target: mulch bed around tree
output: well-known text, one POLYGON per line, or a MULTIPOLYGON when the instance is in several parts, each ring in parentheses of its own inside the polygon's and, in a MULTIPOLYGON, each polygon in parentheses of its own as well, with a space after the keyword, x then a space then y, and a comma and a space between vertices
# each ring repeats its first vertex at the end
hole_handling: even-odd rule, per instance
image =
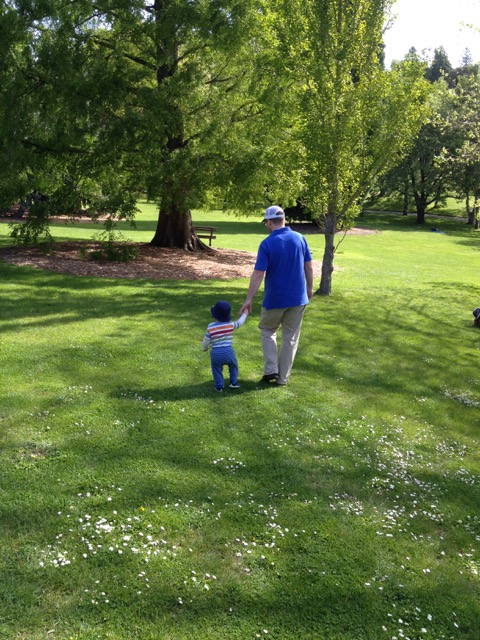
POLYGON ((84 250, 91 251, 101 248, 99 243, 83 241, 53 243, 46 254, 45 245, 15 246, 0 249, 0 259, 17 265, 34 267, 71 275, 134 279, 138 278, 153 279, 195 280, 200 279, 231 279, 250 276, 255 260, 255 254, 241 251, 223 250, 193 253, 177 249, 156 248, 148 244, 136 244, 138 254, 134 260, 127 262, 100 261, 85 259, 84 250))
MULTIPOLYGON (((250 276, 254 267, 256 253, 224 249, 218 249, 212 252, 189 252, 178 249, 158 248, 146 243, 134 243, 139 255, 131 262, 94 261, 85 258, 85 253, 99 249, 101 243, 90 241, 70 241, 26 246, 20 245, 0 248, 0 259, 13 264, 32 267, 60 273, 82 276, 132 279, 214 280, 228 280, 250 276)), ((301 225, 291 225, 295 230, 299 230, 306 235, 319 232, 317 225, 301 225)), ((316 278, 321 272, 321 262, 314 259, 313 264, 316 278)), ((349 234, 375 233, 374 231, 359 229, 352 229, 349 234)))

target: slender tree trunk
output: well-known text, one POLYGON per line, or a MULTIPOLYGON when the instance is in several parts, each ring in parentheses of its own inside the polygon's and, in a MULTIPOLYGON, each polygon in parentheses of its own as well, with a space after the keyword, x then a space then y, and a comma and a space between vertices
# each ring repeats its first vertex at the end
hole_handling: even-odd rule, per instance
POLYGON ((331 295, 332 287, 332 276, 334 268, 335 236, 337 229, 337 219, 336 214, 332 211, 327 214, 325 221, 325 245, 322 265, 320 287, 315 293, 319 295, 331 295))
POLYGON ((473 225, 474 223, 475 214, 474 210, 475 209, 470 206, 470 193, 467 189, 465 196, 466 194, 466 201, 467 225, 473 225))
POLYGON ((409 195, 410 190, 409 187, 409 183, 408 179, 406 179, 404 184, 403 201, 403 215, 408 215, 409 195))
POLYGON ((425 190, 425 173, 422 168, 420 171, 420 179, 417 183, 416 175, 413 169, 410 173, 410 179, 412 187, 412 190, 416 206, 416 215, 417 213, 416 222, 418 224, 425 224, 425 215, 427 204, 427 198, 425 190))

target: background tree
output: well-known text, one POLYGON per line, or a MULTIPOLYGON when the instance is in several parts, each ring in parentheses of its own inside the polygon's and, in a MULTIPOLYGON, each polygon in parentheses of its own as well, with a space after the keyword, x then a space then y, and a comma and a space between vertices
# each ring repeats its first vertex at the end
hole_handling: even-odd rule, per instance
MULTIPOLYGON (((402 194, 405 209, 407 204, 413 203, 416 211, 416 222, 424 225, 426 212, 429 207, 438 205, 453 188, 453 164, 440 160, 451 153, 461 142, 455 128, 445 126, 454 108, 454 93, 455 81, 444 73, 451 68, 442 48, 436 50, 436 56, 424 76, 431 78, 432 86, 428 101, 428 118, 410 144, 406 155, 396 163, 380 181, 382 195, 396 196, 402 194)), ((411 59, 411 52, 406 59, 411 59)))
POLYGON ((402 211, 403 215, 408 215, 411 203, 410 200, 411 193, 409 168, 407 158, 399 156, 398 163, 378 178, 372 191, 368 198, 367 204, 374 204, 380 198, 393 198, 402 200, 402 211))
POLYGON ((480 204, 480 81, 478 68, 472 67, 469 74, 458 75, 456 89, 452 94, 452 104, 450 109, 441 124, 444 136, 448 137, 455 142, 442 149, 441 164, 450 174, 453 191, 460 197, 465 197, 467 214, 467 224, 474 224, 477 229, 479 224, 478 215, 480 204), (470 205, 473 196, 473 206, 470 205))
POLYGON ((387 193, 393 195, 399 192, 398 182, 408 176, 408 183, 404 182, 402 186, 405 200, 407 196, 406 189, 408 184, 408 201, 411 197, 415 205, 417 224, 424 224, 426 211, 430 206, 439 203, 447 194, 447 189, 450 184, 450 170, 445 163, 439 161, 441 156, 447 149, 452 150, 455 146, 455 139, 451 130, 447 130, 443 124, 452 107, 452 95, 446 85, 445 81, 441 80, 434 84, 434 90, 429 99, 430 116, 413 140, 404 159, 393 168, 388 180, 383 183, 387 193))
POLYGON ((295 135, 303 151, 297 160, 301 162, 304 185, 305 203, 322 222, 325 232, 325 247, 319 293, 329 295, 331 291, 336 232, 340 225, 348 227, 359 212, 362 198, 376 177, 394 164, 400 151, 418 130, 424 117, 423 108, 427 92, 427 84, 423 78, 424 65, 413 59, 394 65, 390 73, 383 68, 380 55, 386 12, 391 3, 386 0, 275 0, 272 4, 272 29, 285 74, 290 77, 298 105, 298 116, 294 123, 295 135))
POLYGON ((451 86, 452 80, 452 74, 453 68, 449 60, 447 53, 443 47, 439 47, 434 50, 434 55, 432 61, 425 71, 425 76, 428 81, 433 84, 442 78, 446 79, 447 83, 451 86))

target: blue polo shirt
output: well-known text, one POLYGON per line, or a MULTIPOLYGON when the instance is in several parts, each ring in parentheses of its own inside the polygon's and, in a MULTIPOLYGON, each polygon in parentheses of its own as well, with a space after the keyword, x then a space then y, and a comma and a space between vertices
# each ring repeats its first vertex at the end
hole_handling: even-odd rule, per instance
POLYGON ((260 244, 254 269, 266 272, 263 305, 266 309, 284 308, 308 304, 304 268, 304 263, 312 260, 311 254, 305 238, 299 233, 292 231, 288 226, 273 231, 260 244))

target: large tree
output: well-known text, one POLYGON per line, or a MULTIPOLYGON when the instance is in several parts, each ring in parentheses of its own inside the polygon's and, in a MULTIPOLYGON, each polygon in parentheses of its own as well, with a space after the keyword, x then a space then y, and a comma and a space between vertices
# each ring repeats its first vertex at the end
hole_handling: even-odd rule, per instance
MULTIPOLYGON (((281 121, 282 81, 269 73, 262 21, 261 3, 254 0, 152 0, 71 1, 67 0, 10 0, 0 19, 4 30, 9 20, 22 24, 21 36, 8 47, 8 53, 15 58, 15 82, 4 91, 5 102, 15 102, 15 110, 3 113, 2 130, 12 130, 15 119, 19 125, 11 139, 22 161, 23 191, 43 191, 50 196, 43 208, 55 213, 59 206, 74 212, 87 202, 91 210, 129 218, 134 216, 134 203, 141 191, 159 203, 159 218, 152 244, 195 250, 203 246, 192 230, 191 207, 202 205, 216 187, 232 200, 251 193, 261 165, 260 157, 274 131, 265 122, 267 111, 272 123, 281 121), (23 56, 12 54, 17 46, 23 56)), ((2 178, 11 184, 11 176, 3 172, 2 178)), ((3 80, 8 70, 0 70, 3 80)))
POLYGON ((336 232, 340 226, 348 226, 359 212, 362 198, 376 177, 396 162, 399 153, 420 127, 423 117, 423 107, 427 91, 423 64, 413 59, 394 65, 391 71, 385 71, 382 62, 382 34, 390 5, 389 0, 274 0, 272 26, 285 72, 289 74, 298 99, 298 117, 295 123, 295 131, 304 151, 299 157, 302 163, 304 182, 304 201, 322 222, 325 232, 325 245, 319 294, 331 294, 336 232))

